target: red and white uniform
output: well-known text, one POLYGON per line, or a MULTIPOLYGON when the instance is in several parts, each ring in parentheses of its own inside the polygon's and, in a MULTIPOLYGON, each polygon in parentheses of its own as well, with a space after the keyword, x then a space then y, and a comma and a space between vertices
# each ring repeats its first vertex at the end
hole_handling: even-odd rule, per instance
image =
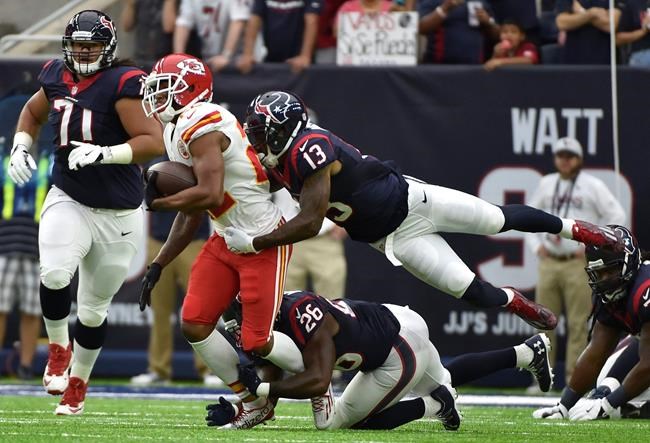
POLYGON ((193 265, 182 312, 183 320, 192 323, 211 324, 216 322, 239 292, 243 306, 242 343, 245 351, 266 344, 271 333, 275 317, 281 302, 286 271, 291 251, 291 246, 283 246, 262 251, 258 254, 237 255, 229 251, 222 236, 226 227, 234 226, 253 236, 264 235, 277 228, 282 219, 281 210, 271 202, 268 179, 255 153, 236 118, 226 109, 216 104, 201 102, 185 110, 179 117, 176 123, 167 123, 164 132, 165 145, 169 159, 192 166, 191 142, 210 132, 219 131, 230 139, 230 146, 222 153, 225 165, 224 188, 224 197, 222 205, 209 211, 216 233, 206 243, 193 265))

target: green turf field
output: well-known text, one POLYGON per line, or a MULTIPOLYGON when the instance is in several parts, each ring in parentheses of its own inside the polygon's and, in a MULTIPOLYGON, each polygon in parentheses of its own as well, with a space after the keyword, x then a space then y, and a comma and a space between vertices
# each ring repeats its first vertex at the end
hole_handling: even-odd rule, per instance
POLYGON ((584 423, 532 420, 530 408, 467 407, 461 408, 465 418, 458 433, 445 431, 439 423, 431 420, 422 420, 392 431, 354 431, 346 430, 330 432, 316 431, 312 424, 311 411, 308 403, 280 403, 276 409, 276 420, 269 424, 245 431, 222 431, 204 426, 204 401, 180 401, 88 398, 84 415, 77 417, 57 417, 52 414, 57 399, 50 397, 1 396, 0 401, 0 440, 4 442, 24 441, 29 443, 85 440, 118 442, 139 441, 198 441, 209 440, 263 442, 336 442, 340 441, 389 442, 394 443, 424 441, 449 442, 544 442, 646 442, 650 440, 650 421, 636 420, 603 421, 584 423))

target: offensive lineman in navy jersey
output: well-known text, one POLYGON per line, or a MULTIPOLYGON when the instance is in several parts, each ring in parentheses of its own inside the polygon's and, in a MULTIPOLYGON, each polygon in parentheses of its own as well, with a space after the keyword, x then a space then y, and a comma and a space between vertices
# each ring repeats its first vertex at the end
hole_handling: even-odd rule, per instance
POLYGON ((300 203, 301 211, 297 216, 273 232, 253 238, 238 228, 227 228, 225 238, 231 250, 241 253, 250 253, 279 245, 296 242, 315 236, 325 216, 346 229, 352 239, 365 242, 384 253, 393 264, 400 265, 420 279, 442 291, 480 307, 504 306, 537 329, 554 329, 558 320, 553 312, 527 299, 513 288, 497 288, 478 279, 437 232, 450 232, 492 235, 512 229, 527 232, 550 232, 588 244, 621 247, 613 232, 584 222, 560 218, 525 205, 495 206, 476 197, 451 189, 431 185, 401 174, 392 163, 367 156, 329 131, 308 122, 305 105, 300 98, 288 92, 272 91, 257 96, 248 107, 245 125, 246 134, 274 179, 289 190, 300 203))
MULTIPOLYGON (((407 307, 346 299, 331 301, 309 292, 299 291, 285 294, 275 328, 291 337, 302 351, 305 371, 281 380, 263 384, 252 367, 240 365, 239 377, 249 390, 261 396, 296 398, 311 398, 316 428, 321 429, 355 428, 360 429, 390 429, 423 417, 438 417, 447 430, 457 430, 460 424, 460 416, 455 406, 455 387, 502 369, 518 367, 527 369, 535 375, 543 391, 549 391, 552 380, 552 371, 548 358, 550 342, 545 334, 537 334, 518 346, 494 351, 461 355, 443 368, 436 348, 429 340, 429 331, 421 316, 407 307), (333 369, 344 371, 360 370, 335 402, 329 386, 333 369), (409 392, 418 397, 414 400, 401 401, 409 392)), ((221 399, 219 404, 209 406, 208 424, 216 425, 232 419, 240 411, 221 399)), ((227 331, 232 329, 227 322, 227 331)))
POLYGON ((140 163, 164 153, 161 125, 154 120, 146 118, 141 106, 141 70, 115 59, 117 40, 114 23, 105 13, 87 9, 74 15, 67 25, 62 41, 63 59, 46 62, 39 76, 41 87, 25 105, 20 115, 14 139, 9 175, 20 186, 29 180, 35 165, 29 150, 42 125, 47 121, 54 129, 55 160, 52 177, 53 182, 43 206, 39 231, 40 275, 40 294, 43 316, 50 343, 48 361, 43 378, 44 387, 49 394, 64 396, 54 412, 60 415, 77 415, 83 412, 88 380, 105 338, 108 306, 123 282, 144 235, 143 190, 140 163), (74 358, 68 334, 68 320, 72 298, 70 283, 78 267, 79 283, 77 298, 77 320, 74 330, 74 358))
POLYGON ((614 252, 605 248, 587 247, 585 252, 588 263, 586 267, 594 297, 594 321, 590 341, 578 359, 570 380, 564 390, 560 401, 556 406, 538 409, 532 414, 536 418, 554 419, 589 420, 608 418, 621 418, 621 406, 650 388, 650 261, 650 254, 642 253, 632 233, 626 227, 611 225, 623 240, 625 247, 623 251, 614 252), (623 333, 639 336, 636 359, 627 359, 626 368, 618 373, 618 379, 614 376, 607 376, 587 398, 580 398, 592 388, 608 357, 613 353, 623 333))

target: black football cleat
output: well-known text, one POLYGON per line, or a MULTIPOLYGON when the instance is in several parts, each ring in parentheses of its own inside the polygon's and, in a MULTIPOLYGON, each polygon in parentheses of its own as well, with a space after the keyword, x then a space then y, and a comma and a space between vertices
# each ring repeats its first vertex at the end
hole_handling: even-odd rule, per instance
POLYGON ((533 351, 533 357, 526 369, 533 374, 542 392, 548 392, 552 385, 554 376, 553 371, 550 365, 549 352, 551 349, 550 339, 544 333, 540 333, 529 338, 523 343, 533 351))
POLYGON ((461 420, 461 416, 456 407, 455 399, 456 395, 455 389, 450 386, 441 385, 429 394, 432 398, 441 404, 440 410, 435 415, 442 423, 446 430, 455 431, 459 428, 461 420))
POLYGON ((542 330, 553 330, 557 325, 557 317, 551 310, 539 304, 524 297, 520 292, 513 288, 507 288, 512 290, 514 294, 513 300, 505 308, 510 312, 514 313, 527 323, 537 329, 542 330))

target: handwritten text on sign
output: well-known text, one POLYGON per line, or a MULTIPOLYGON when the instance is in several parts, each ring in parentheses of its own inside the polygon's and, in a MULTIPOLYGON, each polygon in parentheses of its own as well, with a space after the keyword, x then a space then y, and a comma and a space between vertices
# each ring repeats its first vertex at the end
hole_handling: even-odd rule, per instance
POLYGON ((417 57, 417 35, 418 17, 417 12, 397 12, 373 13, 350 12, 340 14, 337 43, 337 65, 416 65, 417 57))

